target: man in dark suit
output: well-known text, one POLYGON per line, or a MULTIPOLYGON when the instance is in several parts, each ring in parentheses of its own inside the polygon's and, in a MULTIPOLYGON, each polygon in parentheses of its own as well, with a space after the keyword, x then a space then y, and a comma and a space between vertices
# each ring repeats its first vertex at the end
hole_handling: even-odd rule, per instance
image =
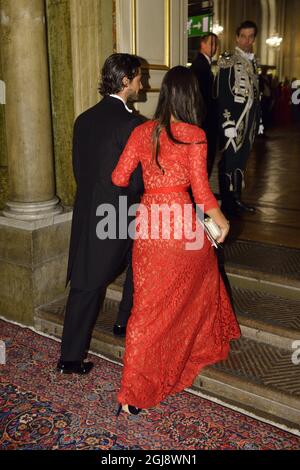
POLYGON ((199 51, 191 66, 191 69, 197 77, 205 109, 205 119, 202 126, 206 134, 208 145, 207 165, 208 175, 210 176, 212 171, 216 152, 218 129, 218 118, 216 104, 213 95, 214 76, 211 70, 212 59, 216 52, 218 44, 218 37, 213 33, 209 33, 201 38, 200 42, 199 51))
POLYGON ((102 101, 86 111, 77 118, 74 125, 73 144, 73 167, 77 188, 74 206, 67 277, 71 287, 66 307, 60 359, 56 369, 62 373, 71 373, 86 374, 93 368, 93 362, 84 362, 90 343, 92 332, 100 309, 105 297, 107 287, 124 269, 129 263, 119 314, 125 325, 131 309, 133 287, 131 261, 131 253, 132 241, 130 237, 118 238, 119 224, 128 228, 127 210, 119 210, 119 196, 126 196, 127 206, 139 202, 140 195, 143 190, 141 168, 136 169, 128 188, 118 188, 111 183, 111 175, 133 129, 142 122, 141 118, 133 114, 126 104, 129 99, 136 99, 142 86, 141 81, 141 63, 137 57, 127 54, 113 54, 106 60, 102 70, 102 77, 99 91, 103 97, 102 101), (116 216, 116 235, 99 238, 98 223, 104 220, 105 204, 114 208, 116 216))

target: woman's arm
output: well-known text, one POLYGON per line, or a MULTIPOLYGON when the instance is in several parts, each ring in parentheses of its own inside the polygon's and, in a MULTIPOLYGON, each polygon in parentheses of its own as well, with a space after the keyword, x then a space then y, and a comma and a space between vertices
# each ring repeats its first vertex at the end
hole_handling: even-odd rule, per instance
POLYGON ((139 163, 139 154, 138 150, 140 145, 140 141, 138 128, 135 128, 131 134, 126 145, 112 174, 112 181, 116 186, 127 187, 129 184, 131 175, 137 167, 139 163))
POLYGON ((193 137, 193 142, 203 142, 201 143, 190 144, 189 153, 190 175, 191 185, 194 199, 197 205, 204 204, 204 212, 218 224, 222 232, 221 236, 218 240, 218 242, 223 243, 229 231, 229 223, 220 209, 218 203, 213 194, 210 187, 207 172, 207 146, 205 133, 202 129, 198 129, 193 137))

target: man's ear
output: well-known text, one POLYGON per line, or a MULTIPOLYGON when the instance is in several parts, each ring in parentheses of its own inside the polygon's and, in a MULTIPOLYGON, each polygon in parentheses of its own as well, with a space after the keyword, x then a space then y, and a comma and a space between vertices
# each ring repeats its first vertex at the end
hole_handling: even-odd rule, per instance
POLYGON ((129 82, 130 82, 128 78, 129 77, 124 76, 126 77, 123 77, 122 81, 124 88, 127 88, 129 86, 129 82))

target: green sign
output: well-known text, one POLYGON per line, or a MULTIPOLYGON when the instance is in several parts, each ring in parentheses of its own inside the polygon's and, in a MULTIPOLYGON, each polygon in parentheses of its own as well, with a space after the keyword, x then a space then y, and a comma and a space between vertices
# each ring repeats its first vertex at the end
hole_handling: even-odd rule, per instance
POLYGON ((188 22, 188 36, 191 37, 195 37, 204 35, 208 33, 212 30, 213 17, 211 15, 205 14, 207 15, 202 15, 189 17, 188 22))

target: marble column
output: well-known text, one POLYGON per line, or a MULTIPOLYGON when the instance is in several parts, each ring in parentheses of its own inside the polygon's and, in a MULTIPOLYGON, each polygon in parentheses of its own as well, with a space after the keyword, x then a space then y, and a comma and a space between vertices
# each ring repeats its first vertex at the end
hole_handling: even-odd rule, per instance
POLYGON ((105 59, 113 52, 112 42, 113 36, 113 0, 70 0, 71 35, 74 97, 74 109, 76 117, 85 110, 94 105, 99 101, 98 85, 100 76, 100 72, 105 59))
POLYGON ((51 115, 50 106, 49 77, 46 38, 45 11, 44 0, 0 0, 0 7, 1 27, 4 39, 2 51, 3 57, 3 73, 6 86, 6 127, 8 158, 9 184, 9 199, 3 212, 6 217, 23 220, 35 220, 61 213, 62 209, 55 194, 51 115))

